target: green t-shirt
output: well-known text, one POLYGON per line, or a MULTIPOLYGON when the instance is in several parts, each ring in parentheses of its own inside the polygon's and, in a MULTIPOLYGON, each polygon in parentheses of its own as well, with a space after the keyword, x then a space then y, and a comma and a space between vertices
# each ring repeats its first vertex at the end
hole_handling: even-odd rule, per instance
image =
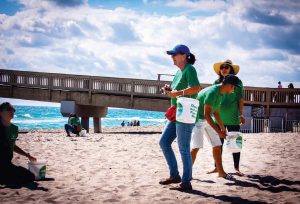
POLYGON ((12 124, 8 127, 6 127, 1 124, 0 125, 0 135, 0 163, 10 163, 13 157, 13 153, 16 139, 17 139, 18 135, 18 126, 12 124))
MULTIPOLYGON (((239 117, 240 113, 239 108, 239 103, 240 99, 242 99, 244 94, 243 91, 243 85, 242 81, 239 81, 239 85, 242 87, 235 87, 234 92, 230 94, 226 94, 224 95, 224 99, 221 104, 220 109, 220 116, 223 124, 226 125, 240 125, 240 121, 239 117)), ((218 81, 215 81, 215 85, 217 82, 218 81)))
POLYGON ((213 85, 211 86, 201 90, 198 94, 196 99, 198 99, 200 103, 199 104, 198 112, 196 121, 198 121, 200 119, 204 119, 204 105, 208 105, 212 106, 213 109, 212 112, 213 113, 219 108, 224 97, 224 96, 225 95, 220 93, 220 89, 221 85, 213 85))
POLYGON ((75 117, 71 117, 71 119, 70 117, 68 123, 75 126, 79 126, 80 124, 80 120, 79 119, 75 117))
MULTIPOLYGON (((197 74, 196 70, 191 64, 187 64, 184 68, 183 70, 178 70, 172 82, 171 86, 172 90, 176 90, 179 91, 185 89, 189 87, 194 87, 192 86, 200 85, 197 74)), ((177 98, 171 98, 171 106, 174 105, 176 105, 177 101, 177 98)), ((197 94, 193 94, 195 95, 191 95, 192 98, 196 98, 197 94)))

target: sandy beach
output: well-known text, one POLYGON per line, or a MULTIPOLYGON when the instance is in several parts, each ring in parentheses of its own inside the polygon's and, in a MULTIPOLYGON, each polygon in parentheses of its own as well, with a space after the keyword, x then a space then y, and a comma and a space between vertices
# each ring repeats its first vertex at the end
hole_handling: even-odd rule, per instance
MULTIPOLYGON (((127 127, 123 128, 105 128, 103 133, 91 133, 86 137, 66 137, 63 130, 30 131, 25 134, 20 134, 17 144, 37 158, 48 160, 47 173, 47 181, 38 181, 36 185, 19 188, 0 187, 0 203, 139 203, 221 203, 225 202, 238 203, 300 203, 300 133, 282 133, 244 134, 244 144, 240 169, 246 175, 241 177, 235 176, 235 181, 228 181, 205 173, 213 168, 213 162, 211 148, 205 140, 205 148, 200 152, 193 169, 193 191, 187 192, 174 191, 169 189, 173 185, 167 186, 158 185, 159 180, 168 176, 168 170, 165 160, 158 144, 162 127, 127 127)), ((223 156, 223 164, 226 172, 233 173, 233 166, 232 155, 224 149, 223 156)), ((27 166, 27 159, 15 153, 13 161, 16 165, 27 166)), ((182 171, 182 165, 176 141, 173 145, 178 161, 180 173, 182 171)))

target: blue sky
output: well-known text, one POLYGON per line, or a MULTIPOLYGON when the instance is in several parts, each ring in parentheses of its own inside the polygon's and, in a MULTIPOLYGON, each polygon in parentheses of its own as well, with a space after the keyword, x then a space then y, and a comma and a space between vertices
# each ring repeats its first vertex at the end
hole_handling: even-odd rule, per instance
POLYGON ((104 76, 156 79, 158 73, 174 74, 178 68, 173 66, 170 57, 166 55, 165 51, 180 43, 186 44, 196 56, 197 60, 195 64, 200 82, 210 83, 217 78, 212 68, 214 62, 230 59, 241 67, 239 75, 245 85, 252 86, 276 87, 278 80, 282 82, 285 87, 291 82, 300 88, 300 13, 300 2, 293 0, 278 1, 266 0, 246 1, 232 0, 223 1, 213 0, 152 0, 115 1, 99 0, 2 0, 0 6, 0 68, 9 69, 48 72, 69 73, 104 76))
MULTIPOLYGON (((60 5, 63 6, 79 6, 83 4, 88 4, 90 7, 97 8, 114 9, 118 7, 121 7, 134 10, 141 13, 145 12, 151 14, 169 15, 168 16, 176 15, 179 13, 184 13, 188 11, 179 7, 169 7, 166 5, 167 1, 157 0, 158 1, 136 0, 125 1, 123 0, 89 0, 87 1, 75 0, 56 1, 61 2, 60 5)), ((0 13, 3 13, 7 15, 13 15, 20 10, 24 9, 24 5, 20 1, 14 0, 2 0, 3 2, 0 8, 0 13)), ((209 11, 197 11, 188 13, 191 16, 197 16, 202 15, 207 16, 213 14, 209 11)))

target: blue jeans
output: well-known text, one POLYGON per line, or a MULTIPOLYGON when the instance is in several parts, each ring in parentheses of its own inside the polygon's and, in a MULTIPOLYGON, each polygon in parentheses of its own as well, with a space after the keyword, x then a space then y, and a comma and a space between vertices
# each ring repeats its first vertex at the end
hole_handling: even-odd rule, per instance
POLYGON ((174 178, 175 177, 179 176, 177 161, 173 150, 171 146, 172 142, 178 137, 177 141, 183 164, 183 170, 182 183, 190 183, 192 176, 192 163, 190 151, 190 147, 191 135, 194 124, 187 124, 172 122, 168 122, 161 136, 159 144, 167 161, 168 166, 170 171, 170 177, 174 178))
POLYGON ((78 133, 75 128, 75 127, 69 124, 65 124, 65 129, 67 134, 69 135, 70 133, 71 132, 75 134, 77 134, 78 133))

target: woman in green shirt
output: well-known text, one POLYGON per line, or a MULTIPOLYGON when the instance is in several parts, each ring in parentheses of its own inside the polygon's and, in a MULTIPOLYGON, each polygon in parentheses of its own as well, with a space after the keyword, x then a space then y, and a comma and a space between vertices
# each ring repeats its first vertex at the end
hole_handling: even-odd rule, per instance
MULTIPOLYGON (((189 124, 181 123, 174 121, 169 121, 166 125, 164 130, 161 136, 159 144, 161 148, 166 160, 169 167, 170 175, 168 178, 164 179, 159 182, 162 185, 166 185, 174 183, 182 183, 177 187, 173 189, 180 190, 191 190, 192 188, 191 184, 192 174, 192 163, 190 151, 190 147, 191 135, 194 124, 189 124), (183 173, 181 178, 179 174, 176 158, 171 145, 176 138, 176 136, 183 165, 183 173)), ((195 57, 190 51, 188 47, 184 45, 178 45, 173 48, 173 50, 167 51, 167 55, 171 55, 174 65, 179 68, 172 82, 171 86, 171 90, 164 87, 164 91, 170 98, 171 102, 171 106, 176 105, 177 101, 176 97, 186 95, 195 98, 200 90, 200 84, 198 80, 197 73, 193 65, 195 61, 195 57)))
MULTIPOLYGON (((240 125, 245 123, 245 119, 243 115, 244 100, 243 99, 243 83, 239 79, 239 86, 235 87, 234 92, 228 95, 225 95, 220 107, 220 114, 222 122, 229 132, 233 131, 236 132, 240 131, 240 125)), ((219 84, 223 82, 225 75, 232 74, 236 75, 239 71, 239 65, 233 65, 231 60, 228 60, 214 64, 214 71, 219 75, 219 79, 214 82, 214 84, 219 84)), ((234 167, 238 175, 244 175, 240 172, 239 167, 240 157, 240 153, 233 153, 234 167)), ((213 173, 217 172, 216 167, 214 170, 208 173, 213 173)), ((224 142, 224 138, 221 138, 222 145, 224 142)))
POLYGON ((0 184, 11 185, 18 185, 23 184, 30 183, 34 181, 35 177, 30 171, 20 166, 16 166, 11 162, 13 157, 13 151, 28 158, 30 161, 35 162, 37 158, 35 158, 21 149, 20 147, 15 144, 15 142, 18 136, 18 127, 10 122, 13 119, 15 110, 9 102, 5 102, 0 105, 0 184))

